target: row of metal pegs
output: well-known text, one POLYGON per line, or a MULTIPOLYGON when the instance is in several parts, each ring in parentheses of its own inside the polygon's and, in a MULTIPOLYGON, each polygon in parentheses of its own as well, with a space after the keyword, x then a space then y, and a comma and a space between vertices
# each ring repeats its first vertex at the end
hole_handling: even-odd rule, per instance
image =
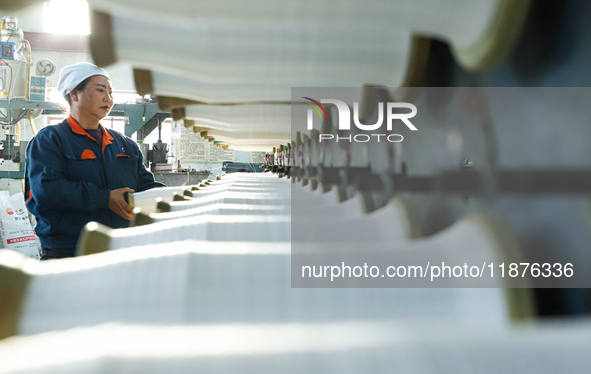
MULTIPOLYGON (((281 310, 273 318, 287 318, 294 313, 312 316, 329 307, 333 316, 341 314, 351 317, 361 312, 342 307, 341 303, 357 303, 348 297, 362 297, 368 315, 394 318, 416 317, 417 310, 396 307, 405 296, 412 295, 413 303, 426 303, 423 316, 436 322, 457 318, 458 323, 470 320, 485 322, 496 321, 505 325, 512 318, 532 317, 535 308, 527 290, 478 289, 418 290, 392 289, 327 290, 289 289, 290 261, 290 246, 301 245, 313 253, 335 243, 343 253, 359 254, 360 246, 371 246, 374 251, 393 255, 393 261, 410 255, 417 262, 434 255, 445 262, 468 255, 473 260, 494 261, 504 249, 499 245, 508 241, 503 232, 487 217, 474 217, 462 221, 448 230, 427 238, 420 238, 414 226, 412 206, 399 200, 369 214, 347 215, 333 193, 320 194, 270 174, 240 174, 236 177, 222 178, 199 190, 223 188, 211 205, 213 209, 191 208, 193 202, 208 197, 194 197, 189 200, 170 202, 171 206, 189 205, 189 209, 179 210, 186 215, 135 227, 112 230, 91 222, 86 229, 79 250, 81 254, 105 252, 115 255, 103 265, 110 264, 109 271, 113 271, 117 258, 123 259, 117 274, 107 277, 114 282, 97 283, 97 291, 109 295, 122 279, 139 285, 143 280, 135 278, 135 261, 148 261, 158 268, 160 260, 165 268, 176 271, 170 261, 177 263, 185 271, 194 272, 180 264, 195 256, 201 258, 196 262, 195 277, 205 267, 211 280, 204 283, 214 288, 227 287, 226 293, 234 294, 244 292, 254 297, 251 301, 241 297, 237 302, 247 306, 232 308, 234 318, 246 318, 253 302, 260 303, 259 297, 265 297, 271 309, 281 310), (224 214, 225 200, 241 194, 231 189, 259 186, 270 188, 274 183, 276 190, 286 189, 290 194, 278 193, 275 201, 283 203, 283 214, 224 214), (300 297, 317 294, 326 295, 326 302, 300 303, 300 297), (272 285, 277 298, 267 298, 268 288, 247 284, 250 279, 272 285), (375 299, 376 305, 368 307, 366 297, 375 299), (233 281, 224 279, 229 276, 226 266, 230 265, 233 281), (293 237, 294 231, 306 235, 293 237), (440 297, 448 293, 457 297, 440 297), (201 262, 204 257, 210 265, 201 262), (447 311, 439 315, 438 309, 447 311), (219 252, 222 256, 212 256, 219 252)), ((52 286, 46 277, 36 283, 37 294, 28 296, 31 315, 24 324, 24 332, 29 323, 41 323, 49 313, 56 318, 62 314, 66 324, 72 323, 67 310, 74 303, 76 314, 86 307, 96 307, 96 303, 81 298, 79 285, 90 284, 100 276, 85 272, 103 256, 92 255, 81 261, 86 264, 77 270, 75 265, 68 274, 59 274, 60 264, 77 263, 65 261, 54 262, 51 278, 59 282, 52 286), (73 272, 82 279, 76 282, 71 279, 73 272), (47 294, 48 286, 54 294, 47 294)), ((249 193, 242 194, 243 203, 230 202, 230 213, 240 204, 243 213, 253 209, 256 213, 269 199, 267 190, 258 194, 258 200, 249 193)), ((185 273, 184 277, 172 279, 177 285, 162 286, 162 293, 189 287, 185 273)), ((155 271, 147 273, 157 285, 156 278, 168 279, 169 273, 155 271)), ((153 303, 163 296, 152 289, 143 291, 153 293, 149 298, 153 303)), ((136 285, 128 289, 120 284, 122 292, 137 292, 136 285)), ((45 264, 36 264, 36 268, 43 274, 45 264)), ((88 292, 87 298, 104 299, 88 292)), ((207 304, 216 310, 224 305, 207 304)), ((156 217, 174 213, 153 213, 156 217)), ((141 194, 136 194, 132 200, 140 200, 141 194)), ((108 301, 104 308, 114 306, 108 301)), ((203 292, 212 293, 206 287, 203 292)))
MULTIPOLYGON (((193 372, 197 367, 221 373, 236 370, 255 372, 264 367, 283 372, 308 372, 330 367, 352 373, 369 364, 377 372, 388 372, 398 367, 408 372, 441 373, 446 366, 456 371, 473 369, 475 360, 484 373, 508 372, 517 367, 535 368, 538 373, 552 372, 557 364, 565 373, 579 372, 587 361, 583 352, 590 346, 587 321, 553 324, 532 322, 536 310, 530 290, 504 288, 502 281, 489 288, 405 288, 292 288, 294 253, 301 247, 311 254, 335 245, 341 253, 353 255, 368 251, 387 254, 389 260, 419 263, 426 258, 453 263, 454 259, 493 262, 504 256, 517 254, 501 224, 486 216, 469 216, 440 233, 423 238, 413 227, 413 207, 407 202, 394 200, 385 207, 366 213, 360 195, 341 201, 342 191, 320 185, 316 189, 270 173, 235 173, 186 189, 168 188, 150 194, 136 193, 130 200, 134 205, 156 210, 168 205, 172 211, 145 214, 155 221, 131 228, 102 231, 89 224, 86 235, 99 231, 109 243, 93 254, 69 259, 39 262, 7 250, 0 251, 0 297, 11 302, 0 304, 0 337, 19 335, 0 342, 1 372, 70 373, 111 372, 193 372), (311 234, 315 230, 337 234, 325 244, 320 237, 299 237, 293 233, 311 234), (270 207, 282 213, 266 214, 261 208, 270 207), (381 237, 369 235, 355 241, 356 236, 368 231, 381 237), (213 230, 199 228, 214 222, 213 230), (194 208, 199 200, 209 202, 194 208), (164 217, 182 213, 183 217, 164 217), (30 359, 31 352, 41 352, 30 359)), ((97 235, 91 242, 106 242, 97 235)))

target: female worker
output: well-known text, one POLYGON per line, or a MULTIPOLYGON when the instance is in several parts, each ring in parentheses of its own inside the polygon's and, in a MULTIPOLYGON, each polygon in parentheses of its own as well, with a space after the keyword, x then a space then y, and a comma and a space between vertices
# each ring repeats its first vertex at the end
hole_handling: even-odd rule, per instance
POLYGON ((98 123, 110 112, 113 105, 111 81, 106 71, 89 63, 79 63, 64 68, 60 74, 58 90, 70 104, 70 116, 60 124, 43 128, 31 141, 27 147, 25 185, 26 207, 37 219, 36 232, 41 241, 43 259, 61 258, 74 256, 77 242, 82 229, 91 220, 115 228, 127 227, 132 216, 132 209, 126 201, 125 193, 165 186, 155 181, 153 175, 144 167, 142 155, 135 142, 115 131, 106 129, 98 123))

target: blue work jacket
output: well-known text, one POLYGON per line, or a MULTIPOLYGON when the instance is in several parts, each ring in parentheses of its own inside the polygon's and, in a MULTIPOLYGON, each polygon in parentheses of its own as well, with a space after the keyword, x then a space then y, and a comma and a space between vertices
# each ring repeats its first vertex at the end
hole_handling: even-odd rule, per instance
POLYGON ((129 222, 109 209, 110 190, 126 187, 138 192, 165 185, 154 181, 153 174, 144 167, 142 154, 134 141, 116 131, 108 130, 101 126, 103 133, 102 145, 91 136, 71 116, 58 125, 46 126, 31 140, 27 148, 26 159, 25 188, 26 208, 38 219, 35 231, 40 238, 42 247, 64 253, 73 255, 82 229, 89 221, 95 221, 113 228, 121 228, 129 226, 129 222))

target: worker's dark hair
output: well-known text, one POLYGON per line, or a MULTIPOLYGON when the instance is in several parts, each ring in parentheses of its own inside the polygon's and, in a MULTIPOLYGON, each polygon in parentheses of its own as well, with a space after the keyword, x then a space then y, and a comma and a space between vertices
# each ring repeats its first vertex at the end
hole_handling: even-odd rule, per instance
MULTIPOLYGON (((91 79, 93 77, 88 77, 77 85, 71 92, 78 91, 83 91, 85 87, 91 79)), ((70 95, 70 93, 69 93, 64 96, 66 100, 70 106, 72 105, 72 101, 70 95)))

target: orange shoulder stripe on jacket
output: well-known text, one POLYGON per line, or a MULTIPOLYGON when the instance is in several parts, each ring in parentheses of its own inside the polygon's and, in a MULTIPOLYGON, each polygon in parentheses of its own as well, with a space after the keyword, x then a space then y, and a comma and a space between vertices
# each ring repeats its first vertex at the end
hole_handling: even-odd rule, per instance
POLYGON ((27 200, 26 199, 25 204, 27 204, 31 199, 32 198, 33 198, 32 192, 33 191, 29 190, 29 196, 27 200))

